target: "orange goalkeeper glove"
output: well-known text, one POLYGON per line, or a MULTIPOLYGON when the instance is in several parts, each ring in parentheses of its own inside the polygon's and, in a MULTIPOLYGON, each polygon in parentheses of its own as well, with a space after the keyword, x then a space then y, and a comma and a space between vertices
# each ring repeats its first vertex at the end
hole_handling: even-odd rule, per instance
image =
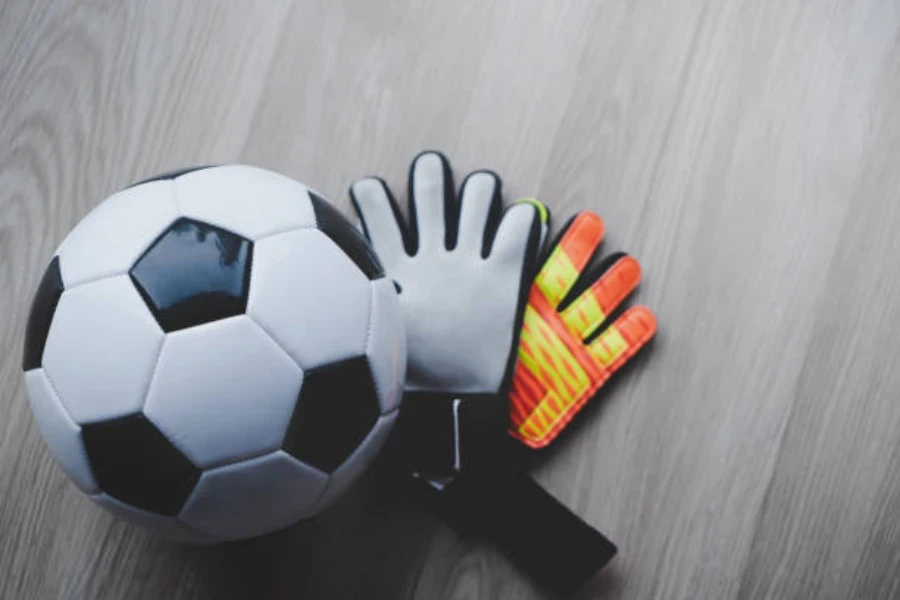
POLYGON ((634 258, 622 253, 614 254, 590 267, 604 235, 604 222, 595 214, 583 211, 569 221, 553 245, 531 288, 522 327, 516 364, 510 394, 510 434, 525 445, 537 449, 547 446, 560 434, 576 415, 599 391, 612 375, 630 360, 656 333, 656 320, 652 312, 643 305, 629 308, 611 322, 621 304, 639 284, 641 273, 640 265, 634 258))

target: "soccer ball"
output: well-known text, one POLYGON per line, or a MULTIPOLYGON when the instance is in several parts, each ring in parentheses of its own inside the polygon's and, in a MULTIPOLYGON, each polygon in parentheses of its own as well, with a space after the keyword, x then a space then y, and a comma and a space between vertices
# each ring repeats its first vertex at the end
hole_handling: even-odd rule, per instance
POLYGON ((325 200, 293 180, 259 168, 233 165, 192 169, 147 180, 115 194, 90 213, 61 244, 40 282, 27 326, 23 363, 30 404, 40 429, 56 460, 75 484, 106 509, 168 537, 183 541, 214 542, 261 535, 316 513, 337 498, 362 473, 383 445, 396 417, 406 362, 405 335, 396 291, 364 238, 325 200))

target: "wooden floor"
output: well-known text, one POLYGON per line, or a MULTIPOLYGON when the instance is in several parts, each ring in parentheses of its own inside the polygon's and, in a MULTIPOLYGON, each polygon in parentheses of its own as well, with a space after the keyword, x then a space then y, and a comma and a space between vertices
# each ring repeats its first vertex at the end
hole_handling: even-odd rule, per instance
POLYGON ((657 310, 661 333, 650 354, 618 382, 535 474, 559 499, 619 543, 620 555, 583 593, 584 598, 831 599, 900 597, 900 152, 900 7, 896 0, 490 0, 446 2, 337 0, 260 2, 67 0, 8 0, 0 5, 0 344, 0 599, 57 598, 540 598, 542 594, 492 550, 461 541, 427 515, 412 511, 370 477, 322 518, 252 542, 202 549, 173 546, 113 519, 80 495, 53 463, 28 410, 19 366, 28 300, 49 257, 66 232, 107 194, 143 176, 190 164, 240 161, 278 170, 316 187, 347 210, 349 181, 374 172, 401 186, 410 157, 423 148, 443 149, 459 172, 489 166, 505 176, 507 196, 538 194, 561 219, 576 209, 593 208, 607 219, 608 249, 626 249, 642 259, 646 279, 637 299, 657 310))

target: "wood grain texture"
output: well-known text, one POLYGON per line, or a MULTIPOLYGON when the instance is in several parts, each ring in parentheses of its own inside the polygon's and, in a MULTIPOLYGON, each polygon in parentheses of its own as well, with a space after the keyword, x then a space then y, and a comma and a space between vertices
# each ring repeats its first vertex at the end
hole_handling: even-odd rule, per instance
POLYGON ((257 540, 215 548, 180 548, 111 518, 82 497, 55 466, 29 413, 19 364, 24 322, 31 294, 52 251, 71 227, 107 194, 145 175, 188 164, 239 161, 273 168, 310 184, 347 210, 346 186, 356 177, 377 172, 402 189, 409 158, 425 147, 445 150, 459 174, 489 166, 505 176, 507 196, 539 195, 560 220, 576 209, 593 208, 607 219, 609 250, 626 249, 642 259, 646 278, 637 299, 656 309, 662 328, 652 351, 620 379, 536 470, 538 479, 562 501, 617 542, 621 555, 581 596, 616 599, 898 598, 900 594, 900 257, 900 10, 895 0, 459 1, 274 0, 266 3, 84 0, 8 0, 0 5, 0 316, 0 551, 0 598, 539 598, 543 595, 490 548, 462 541, 369 477, 321 518, 257 540))

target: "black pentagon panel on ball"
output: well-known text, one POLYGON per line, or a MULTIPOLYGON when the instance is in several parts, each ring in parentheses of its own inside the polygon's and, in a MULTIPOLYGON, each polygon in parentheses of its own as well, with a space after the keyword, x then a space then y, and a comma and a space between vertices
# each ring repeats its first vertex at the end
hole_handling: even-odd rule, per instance
POLYGON ((125 189, 156 181, 168 180, 172 180, 189 173, 214 167, 218 165, 203 165, 199 166, 169 171, 134 183, 125 189))
POLYGON ((318 228, 340 247, 371 281, 385 276, 385 272, 377 256, 365 238, 341 213, 325 200, 312 192, 309 193, 312 202, 318 228))
POLYGON ((252 258, 252 242, 236 234, 214 226, 194 220, 182 218, 171 225, 137 261, 130 271, 130 276, 141 295, 163 329, 170 332, 245 313, 247 300, 252 258))
POLYGON ((173 517, 179 512, 200 478, 201 472, 141 413, 112 420, 82 425, 82 436, 92 471, 102 491, 123 502, 150 512, 173 517))
POLYGON ((53 258, 44 273, 34 297, 26 327, 23 357, 23 370, 27 371, 41 366, 42 356, 55 311, 64 290, 64 285, 62 280, 58 256, 53 258))
POLYGON ((305 372, 299 399, 290 421, 283 446, 286 451, 300 460, 329 474, 342 464, 356 449, 373 427, 379 415, 379 406, 374 383, 366 357, 358 357, 310 370, 305 372))

